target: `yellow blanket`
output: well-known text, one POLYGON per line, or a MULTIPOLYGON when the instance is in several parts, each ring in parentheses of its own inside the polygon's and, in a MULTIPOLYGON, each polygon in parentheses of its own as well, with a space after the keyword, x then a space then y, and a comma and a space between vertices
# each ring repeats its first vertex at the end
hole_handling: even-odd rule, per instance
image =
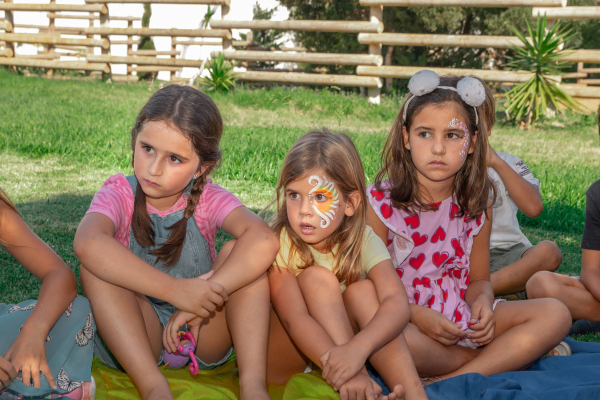
MULTIPOLYGON (((239 399, 238 373, 235 358, 221 366, 211 371, 199 371, 198 375, 193 376, 187 367, 175 369, 159 367, 168 380, 175 400, 195 400, 199 399, 224 400, 234 400, 239 399)), ((314 399, 339 400, 339 396, 321 377, 319 371, 295 375, 283 386, 270 384, 268 388, 271 398, 279 400, 291 400, 314 399)), ((140 398, 137 390, 126 373, 108 367, 95 357, 91 371, 97 385, 97 400, 136 400, 140 398)))

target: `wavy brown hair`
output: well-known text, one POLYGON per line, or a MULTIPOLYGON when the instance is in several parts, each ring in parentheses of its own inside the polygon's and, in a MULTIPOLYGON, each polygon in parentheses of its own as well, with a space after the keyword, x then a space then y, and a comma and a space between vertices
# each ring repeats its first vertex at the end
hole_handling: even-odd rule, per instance
MULTIPOLYGON (((485 88, 486 99, 477 109, 479 124, 476 123, 476 116, 474 108, 463 101, 456 91, 445 89, 437 89, 428 94, 414 97, 408 105, 406 120, 403 119, 403 107, 399 112, 388 137, 382 155, 382 167, 375 177, 375 187, 380 190, 389 192, 393 207, 409 212, 428 211, 433 209, 431 196, 418 181, 416 168, 412 162, 411 153, 405 146, 402 128, 405 127, 408 132, 415 117, 425 106, 433 105, 441 107, 451 104, 458 105, 467 121, 470 132, 476 132, 477 137, 472 154, 468 154, 463 165, 455 176, 453 193, 460 209, 460 217, 466 213, 473 219, 486 211, 490 193, 493 193, 493 204, 496 195, 493 184, 487 173, 487 165, 488 133, 495 122, 495 104, 492 92, 484 82, 480 80, 485 88), (386 179, 388 184, 382 184, 386 179)), ((446 76, 440 78, 440 86, 455 87, 464 76, 446 76)), ((469 139, 472 146, 474 134, 469 139)))
MULTIPOLYGON (((186 235, 187 219, 194 215, 195 210, 207 178, 221 158, 221 152, 219 148, 219 142, 222 136, 223 126, 221 115, 217 107, 210 97, 194 88, 185 86, 170 85, 156 92, 143 107, 136 119, 136 123, 131 132, 132 137, 131 145, 134 155, 137 136, 147 122, 152 121, 163 121, 189 139, 195 152, 199 157, 201 165, 209 165, 204 173, 194 180, 184 213, 184 218, 169 227, 171 232, 167 241, 159 248, 151 251, 157 256, 157 261, 163 261, 167 269, 173 267, 180 257, 186 235)), ((140 245, 144 247, 155 246, 155 232, 146 205, 146 197, 138 181, 136 192, 132 220, 133 234, 140 245)))
POLYGON ((347 202, 351 193, 356 192, 360 193, 360 202, 352 216, 343 215, 343 220, 334 233, 327 238, 326 247, 330 251, 338 244, 338 248, 335 254, 333 271, 339 282, 343 282, 348 286, 360 279, 361 269, 361 251, 366 225, 366 194, 365 175, 360 157, 351 139, 344 133, 331 134, 328 129, 313 130, 300 137, 294 144, 286 156, 276 187, 276 196, 277 212, 272 227, 278 236, 285 229, 292 241, 288 261, 288 266, 296 253, 303 263, 293 268, 304 269, 315 264, 314 258, 308 246, 295 232, 291 227, 287 215, 285 189, 292 182, 307 176, 315 169, 320 168, 335 185, 347 202))

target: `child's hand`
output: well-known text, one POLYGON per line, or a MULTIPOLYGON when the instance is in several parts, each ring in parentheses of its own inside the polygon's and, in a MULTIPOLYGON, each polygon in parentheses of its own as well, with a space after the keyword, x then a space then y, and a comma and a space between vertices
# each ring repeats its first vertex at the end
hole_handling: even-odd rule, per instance
POLYGON ((178 334, 179 328, 186 324, 188 325, 187 330, 191 333, 194 338, 197 338, 199 327, 203 319, 192 313, 179 310, 176 310, 171 316, 163 331, 163 345, 166 351, 173 354, 176 351, 179 344, 178 334))
POLYGON ((367 400, 372 400, 379 399, 382 391, 381 387, 369 377, 367 371, 364 369, 348 380, 339 390, 340 399, 343 400, 355 399, 360 400, 366 399, 367 400))
POLYGON ((467 336, 471 341, 480 345, 486 345, 492 341, 494 337, 495 327, 495 316, 490 303, 486 299, 478 298, 473 304, 471 308, 471 319, 469 323, 469 328, 475 331, 474 333, 469 333, 467 336))
POLYGON ((11 383, 13 381, 17 378, 17 372, 13 364, 6 359, 0 356, 0 390, 8 387, 11 383))
POLYGON ((362 348, 357 348, 349 342, 343 345, 333 347, 320 357, 320 361, 323 367, 322 377, 333 387, 338 390, 351 378, 364 368, 366 360, 369 354, 361 354, 362 348))
POLYGON ((206 274, 200 276, 196 278, 183 279, 179 279, 179 290, 173 294, 174 298, 168 301, 178 309, 192 313, 199 317, 206 318, 219 307, 229 298, 223 286, 219 284, 208 280, 215 272, 211 271, 206 274))
MULTIPOLYGON (((40 371, 44 374, 51 388, 57 389, 54 379, 46 358, 46 339, 47 335, 43 335, 23 329, 6 353, 3 360, 11 365, 15 378, 10 378, 14 380, 19 371, 21 371, 23 382, 28 387, 32 379, 34 387, 39 388, 41 387, 40 371)), ((5 368, 0 364, 0 371, 5 368)))
POLYGON ((460 329, 461 325, 460 323, 454 323, 442 314, 435 310, 425 307, 416 307, 417 313, 413 313, 412 319, 415 325, 425 334, 435 340, 445 345, 455 345, 461 337, 467 336, 467 332, 460 329))

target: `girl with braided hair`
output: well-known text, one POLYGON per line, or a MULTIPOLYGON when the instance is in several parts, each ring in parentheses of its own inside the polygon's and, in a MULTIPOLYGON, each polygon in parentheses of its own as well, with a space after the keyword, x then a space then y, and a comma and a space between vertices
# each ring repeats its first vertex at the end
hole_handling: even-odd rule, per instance
POLYGON ((80 275, 84 292, 92 306, 98 330, 95 340, 95 353, 106 365, 127 371, 143 399, 173 399, 168 383, 158 368, 166 351, 173 353, 178 345, 176 333, 184 324, 196 340, 195 357, 200 369, 212 369, 222 364, 230 357, 235 346, 239 370, 242 398, 267 399, 266 383, 266 360, 270 310, 268 282, 265 273, 274 260, 279 247, 277 238, 265 222, 248 209, 232 194, 207 178, 222 157, 219 147, 223 126, 219 110, 209 97, 194 88, 172 85, 156 92, 142 109, 132 130, 133 176, 118 174, 110 177, 96 195, 75 236, 74 249, 82 265, 80 275), (220 228, 235 238, 224 245, 217 256, 215 249, 215 236, 220 228))

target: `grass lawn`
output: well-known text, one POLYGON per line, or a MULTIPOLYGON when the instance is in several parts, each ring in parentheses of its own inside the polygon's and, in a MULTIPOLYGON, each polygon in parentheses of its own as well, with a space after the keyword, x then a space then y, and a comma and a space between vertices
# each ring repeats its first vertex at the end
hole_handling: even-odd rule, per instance
MULTIPOLYGON (((29 225, 44 240, 78 273, 79 264, 72 250, 74 233, 94 194, 106 178, 118 172, 131 173, 130 131, 138 111, 159 86, 142 83, 121 85, 98 82, 57 81, 21 77, 0 69, 0 185, 15 202, 29 225)), ((344 96, 328 90, 316 91, 305 89, 289 90, 279 88, 271 90, 238 89, 234 94, 212 94, 225 120, 225 131, 221 145, 224 155, 221 166, 213 175, 215 181, 230 190, 256 212, 269 203, 283 158, 295 139, 308 130, 325 126, 335 131, 344 131, 351 136, 360 152, 368 178, 372 178, 379 167, 380 153, 388 131, 401 105, 401 99, 383 99, 381 107, 369 105, 365 99, 355 96, 344 96)), ((595 116, 565 116, 558 119, 565 127, 555 127, 548 120, 532 131, 523 131, 503 121, 503 113, 498 111, 499 121, 490 139, 493 147, 522 157, 540 182, 545 205, 543 214, 535 220, 519 215, 524 232, 533 243, 547 239, 555 241, 563 252, 564 260, 558 272, 578 275, 581 261, 580 243, 584 220, 585 192, 591 183, 600 178, 600 146, 595 116)), ((2 250, 0 254, 0 302, 13 303, 36 297, 40 283, 2 250)), ((600 341, 595 336, 582 339, 600 341)))

